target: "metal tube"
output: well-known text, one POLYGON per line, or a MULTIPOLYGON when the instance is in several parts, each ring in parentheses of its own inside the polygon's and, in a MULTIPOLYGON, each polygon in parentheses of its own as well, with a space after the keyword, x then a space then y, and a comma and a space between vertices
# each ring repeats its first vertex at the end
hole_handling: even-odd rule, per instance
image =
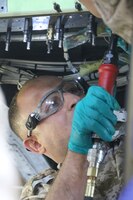
POLYGON ((24 26, 24 30, 23 33, 24 31, 23 42, 27 42, 28 32, 28 30, 29 18, 25 18, 24 26))
POLYGON ((27 39, 26 43, 27 41, 27 50, 30 50, 31 43, 32 37, 32 18, 28 18, 28 26, 27 39))
MULTIPOLYGON (((47 39, 47 35, 43 33, 42 34, 40 33, 34 34, 33 32, 32 37, 32 41, 37 42, 42 41, 46 41, 47 39)), ((21 34, 13 34, 12 32, 12 36, 10 40, 12 42, 22 42, 24 38, 25 37, 21 34)), ((0 43, 2 41, 6 41, 6 34, 2 33, 4 34, 0 34, 0 43)), ((73 32, 69 33, 65 33, 65 37, 69 37, 73 35, 75 33, 73 32)), ((53 41, 58 41, 57 37, 53 39, 55 40, 53 41)))
POLYGON ((11 31, 12 25, 12 21, 13 20, 9 19, 7 27, 6 40, 5 47, 5 51, 8 51, 9 49, 10 42, 11 38, 11 31))
MULTIPOLYGON (((46 35, 42 34, 35 34, 33 35, 32 36, 32 41, 36 41, 34 42, 38 41, 36 42, 42 41, 46 41, 46 35)), ((22 42, 24 37, 23 35, 12 35, 11 40, 11 42, 22 42)), ((6 38, 5 34, 1 34, 3 35, 0 35, 0 41, 5 41, 6 39, 6 38)))

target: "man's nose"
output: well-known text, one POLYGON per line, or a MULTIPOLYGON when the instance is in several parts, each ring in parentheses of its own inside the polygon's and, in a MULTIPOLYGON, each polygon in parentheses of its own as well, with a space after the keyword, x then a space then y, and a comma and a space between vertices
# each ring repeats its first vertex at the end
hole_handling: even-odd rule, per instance
POLYGON ((64 106, 67 110, 71 111, 80 99, 81 98, 77 96, 69 93, 65 93, 64 96, 64 106))

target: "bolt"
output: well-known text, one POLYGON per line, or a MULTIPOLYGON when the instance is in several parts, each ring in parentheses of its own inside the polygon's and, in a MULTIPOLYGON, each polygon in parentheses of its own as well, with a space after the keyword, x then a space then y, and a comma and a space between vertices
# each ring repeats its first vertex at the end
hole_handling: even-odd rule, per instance
POLYGON ((55 2, 54 5, 54 9, 58 12, 62 12, 62 11, 60 7, 60 5, 55 2))
POLYGON ((82 8, 80 3, 76 2, 75 3, 75 7, 78 11, 82 11, 82 8))

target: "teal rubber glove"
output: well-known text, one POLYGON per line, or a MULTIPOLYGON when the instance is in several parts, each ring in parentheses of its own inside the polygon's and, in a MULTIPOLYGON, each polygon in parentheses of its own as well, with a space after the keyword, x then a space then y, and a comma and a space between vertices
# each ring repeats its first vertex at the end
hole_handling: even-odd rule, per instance
POLYGON ((112 137, 115 132, 115 128, 113 127, 117 124, 117 119, 115 115, 113 114, 113 110, 119 110, 120 108, 119 104, 118 103, 113 96, 112 96, 105 90, 101 87, 97 86, 91 86, 88 90, 88 91, 85 97, 77 103, 76 108, 75 106, 74 114, 72 122, 72 128, 70 137, 68 145, 68 149, 74 152, 82 154, 87 154, 89 149, 92 147, 92 133, 96 133, 99 137, 105 141, 111 141, 112 137))

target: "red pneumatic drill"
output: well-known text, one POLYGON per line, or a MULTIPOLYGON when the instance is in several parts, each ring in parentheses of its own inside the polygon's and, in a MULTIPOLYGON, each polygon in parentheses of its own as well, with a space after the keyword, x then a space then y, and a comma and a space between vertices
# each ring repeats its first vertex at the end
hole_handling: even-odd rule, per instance
MULTIPOLYGON (((104 59, 103 63, 99 68, 99 76, 98 85, 102 87, 107 90, 110 94, 114 95, 114 92, 115 84, 118 72, 117 61, 118 61, 117 44, 118 36, 114 34, 112 34, 111 37, 109 49, 106 53, 104 59)), ((97 178, 99 166, 103 159, 107 151, 107 147, 104 141, 103 141, 95 134, 93 134, 93 144, 92 149, 89 150, 87 158, 89 165, 87 173, 87 178, 88 176, 86 191, 85 195, 87 199, 93 199, 95 188, 96 178, 97 178)))

